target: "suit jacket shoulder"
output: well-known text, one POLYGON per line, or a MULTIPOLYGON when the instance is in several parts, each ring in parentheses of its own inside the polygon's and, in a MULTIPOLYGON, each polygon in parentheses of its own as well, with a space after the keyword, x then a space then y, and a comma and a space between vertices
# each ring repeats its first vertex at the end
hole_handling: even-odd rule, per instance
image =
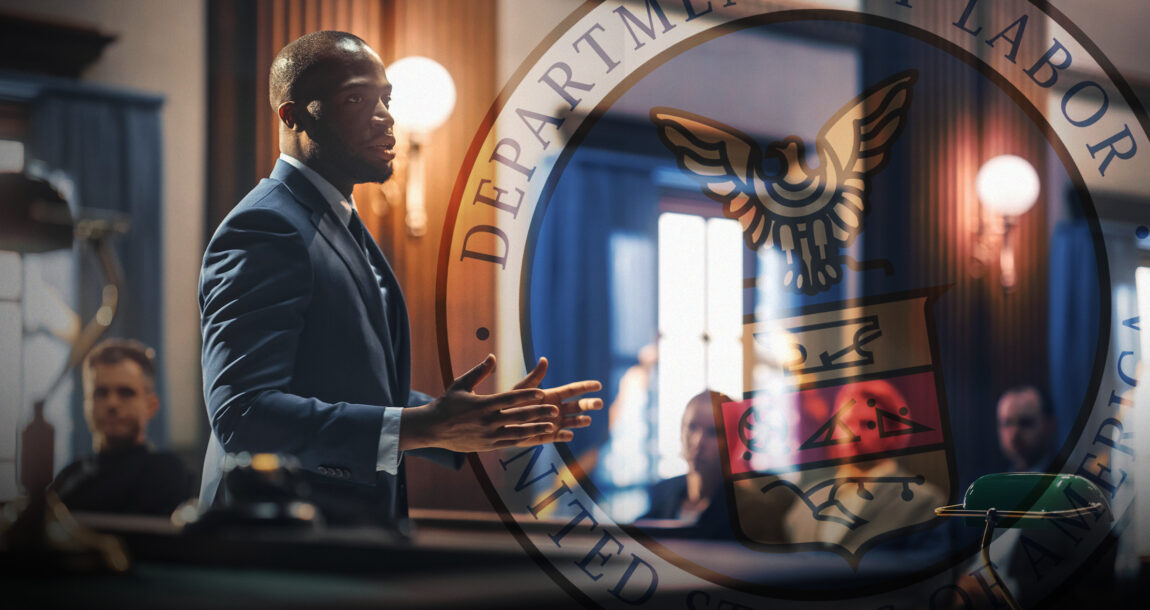
POLYGON ((289 164, 282 163, 234 208, 215 233, 205 254, 200 281, 200 297, 205 400, 213 430, 205 465, 201 502, 212 503, 220 483, 219 462, 226 451, 291 453, 308 473, 340 483, 317 493, 338 497, 347 487, 353 495, 370 494, 386 516, 395 516, 398 495, 394 478, 375 471, 384 406, 405 407, 409 399, 410 361, 406 311, 398 285, 389 269, 381 286, 359 247, 311 183, 289 164))

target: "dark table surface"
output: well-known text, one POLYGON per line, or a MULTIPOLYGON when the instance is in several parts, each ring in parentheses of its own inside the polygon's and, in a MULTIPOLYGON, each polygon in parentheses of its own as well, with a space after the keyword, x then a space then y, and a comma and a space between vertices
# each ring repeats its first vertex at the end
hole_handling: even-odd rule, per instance
MULTIPOLYGON (((174 609, 321 608, 544 608, 551 610, 583 607, 537 564, 494 514, 415 511, 410 537, 372 528, 333 528, 315 531, 249 527, 228 531, 189 533, 161 518, 77 514, 78 520, 96 530, 111 533, 124 542, 132 559, 132 568, 124 574, 74 574, 25 570, 0 572, 0 608, 170 608, 174 609)), ((660 540, 666 548, 685 557, 709 557, 720 572, 755 579, 768 572, 771 578, 795 582, 827 575, 827 562, 803 561, 794 555, 758 556, 755 562, 748 561, 748 551, 727 544, 691 540, 660 540)), ((678 584, 669 572, 660 582, 658 595, 643 607, 682 607, 687 586, 698 587, 698 579, 678 584)), ((549 550, 549 560, 578 562, 599 537, 564 545, 574 551, 549 550)), ((527 526, 545 532, 560 528, 564 521, 538 521, 527 526)))
POLYGON ((291 529, 249 528, 209 533, 186 533, 165 519, 135 516, 76 515, 79 521, 96 530, 113 534, 125 543, 133 563, 128 573, 71 574, 58 570, 25 570, 0 574, 0 607, 7 608, 405 608, 548 607, 556 609, 579 606, 539 568, 496 519, 446 513, 434 515, 416 524, 410 538, 370 527, 305 531, 291 529))

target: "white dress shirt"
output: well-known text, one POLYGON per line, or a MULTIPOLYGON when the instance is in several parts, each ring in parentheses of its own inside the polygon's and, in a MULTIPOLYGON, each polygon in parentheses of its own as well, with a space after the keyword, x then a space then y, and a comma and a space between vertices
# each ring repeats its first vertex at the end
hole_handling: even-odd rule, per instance
MULTIPOLYGON (((398 450, 401 420, 401 407, 384 407, 383 422, 378 447, 376 469, 393 475, 398 472, 398 465, 403 456, 398 450)), ((356 209, 354 199, 349 201, 341 192, 323 177, 300 161, 282 152, 278 158, 299 170, 316 188, 328 203, 344 228, 349 231, 348 223, 356 209)), ((369 266, 377 278, 377 286, 383 286, 377 268, 368 260, 369 266)), ((368 256, 364 252, 365 260, 368 256)))

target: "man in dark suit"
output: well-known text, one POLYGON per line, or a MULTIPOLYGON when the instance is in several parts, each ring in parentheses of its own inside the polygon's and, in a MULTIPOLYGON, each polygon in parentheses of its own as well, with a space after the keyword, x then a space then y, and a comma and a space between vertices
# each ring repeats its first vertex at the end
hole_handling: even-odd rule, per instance
POLYGON ((1008 461, 1012 472, 1046 472, 1055 454, 1054 439, 1057 423, 1052 404, 1036 386, 1020 385, 1009 389, 1001 395, 997 405, 997 427, 1001 451, 1008 461))
POLYGON ((273 171, 235 207, 217 230, 205 253, 200 280, 205 397, 213 431, 205 460, 201 504, 209 506, 222 500, 220 464, 225 452, 274 452, 294 455, 311 483, 312 497, 330 521, 393 523, 407 512, 401 460, 405 452, 431 449, 469 452, 570 440, 573 429, 591 423, 584 411, 601 407, 599 399, 566 400, 599 388, 598 382, 585 381, 547 390, 535 389, 546 370, 545 360, 510 392, 485 395, 473 394, 474 387, 495 369, 494 355, 460 377, 436 400, 410 389, 410 351, 407 312, 398 282, 382 253, 360 222, 351 193, 355 184, 388 180, 395 155, 394 120, 388 111, 391 89, 381 59, 365 42, 349 33, 326 31, 306 35, 286 46, 272 62, 269 98, 278 118, 281 155, 273 171))
POLYGON ((161 407, 155 388, 155 368, 153 350, 136 341, 110 338, 98 344, 86 358, 82 370, 85 418, 91 431, 94 454, 80 459, 63 468, 50 487, 70 510, 94 512, 168 515, 182 502, 192 497, 192 478, 176 454, 154 450, 148 443, 146 432, 147 424, 161 407))

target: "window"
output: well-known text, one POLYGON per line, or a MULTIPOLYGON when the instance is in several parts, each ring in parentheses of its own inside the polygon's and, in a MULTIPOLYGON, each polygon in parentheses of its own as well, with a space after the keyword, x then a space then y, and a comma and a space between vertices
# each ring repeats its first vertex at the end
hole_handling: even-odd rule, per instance
POLYGON ((688 400, 703 389, 711 389, 741 398, 743 391, 742 323, 743 318, 744 248, 738 221, 666 211, 660 216, 658 226, 659 261, 658 274, 658 308, 659 349, 657 427, 658 477, 663 478, 684 474, 687 465, 681 456, 680 424, 683 410, 688 400))
POLYGON ((0 439, 0 501, 9 500, 18 496, 16 460, 19 432, 22 428, 23 398, 22 392, 23 384, 22 351, 8 346, 21 346, 23 342, 20 300, 22 292, 22 270, 20 256, 12 252, 0 252, 0 345, 6 346, 0 352, 0 403, 6 406, 0 410, 0 430, 4 431, 0 439))
MULTIPOLYGON (((26 295, 24 264, 20 255, 14 252, 0 252, 0 346, 4 346, 0 351, 0 406, 0 448, 0 502, 19 496, 17 455, 19 434, 26 422, 24 328, 25 309, 22 303, 26 295)), ((24 170, 25 153, 23 140, 27 134, 28 114, 25 105, 0 101, 0 172, 20 172, 24 170)))
POLYGON ((24 144, 20 141, 4 139, 0 139, 0 172, 22 172, 24 168, 24 161, 25 157, 24 144))
MULTIPOLYGON (((632 520, 642 515, 647 509, 647 487, 660 480, 684 474, 688 468, 682 456, 681 419, 688 400, 704 389, 713 389, 741 401, 749 387, 776 393, 786 384, 780 368, 758 360, 758 354, 769 347, 756 345, 744 334, 748 320, 774 318, 779 310, 794 305, 791 296, 768 287, 780 285, 784 269, 778 254, 768 249, 753 251, 746 247, 739 222, 721 216, 720 208, 709 201, 671 197, 663 201, 657 224, 657 285, 650 291, 634 286, 641 278, 620 275, 616 268, 616 280, 631 284, 630 289, 617 285, 617 294, 657 294, 658 359, 650 386, 635 390, 625 378, 621 383, 619 398, 612 407, 613 424, 610 442, 603 453, 603 468, 610 480, 600 482, 607 510, 618 520, 632 520)), ((629 331, 626 324, 617 324, 616 342, 630 346, 616 354, 616 360, 633 362, 640 337, 624 340, 629 331)), ((638 244, 622 238, 612 240, 613 260, 632 260, 641 249, 638 244)), ((780 407, 764 415, 765 432, 786 435, 786 415, 780 407)), ((615 309, 627 309, 624 303, 615 303, 615 309)))
MULTIPOLYGON (((1145 332, 1145 325, 1150 324, 1150 266, 1139 266, 1135 275, 1139 320, 1144 330, 1140 332, 1140 354, 1150 353, 1150 333, 1145 332)), ((1135 523, 1150 523, 1147 517, 1150 516, 1150 461, 1142 459, 1136 462, 1134 476, 1137 493, 1135 523)), ((1148 384, 1138 384, 1136 387, 1134 417, 1134 426, 1141 430, 1150 429, 1150 400, 1148 384)), ((1150 554, 1150 533, 1143 528, 1139 528, 1139 534, 1135 542, 1136 550, 1141 555, 1150 554)), ((1143 265, 1147 262, 1144 256, 1143 265)))

